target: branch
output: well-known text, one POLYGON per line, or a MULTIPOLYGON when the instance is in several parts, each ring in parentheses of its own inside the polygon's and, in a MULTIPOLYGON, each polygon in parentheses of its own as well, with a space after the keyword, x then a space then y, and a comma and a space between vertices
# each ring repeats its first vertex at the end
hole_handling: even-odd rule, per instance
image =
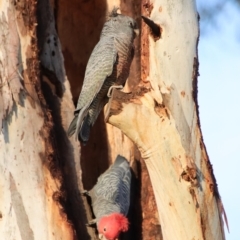
MULTIPOLYGON (((164 239, 204 239, 204 231, 213 231, 217 239, 222 239, 221 224, 217 224, 217 229, 212 229, 211 224, 210 219, 204 219, 205 224, 209 224, 208 230, 202 228, 201 224, 202 218, 202 211, 206 205, 206 201, 213 208, 217 208, 217 204, 211 193, 207 193, 203 198, 199 193, 200 183, 198 183, 198 174, 200 174, 195 167, 194 161, 188 157, 187 153, 182 144, 180 134, 175 124, 175 120, 172 116, 170 110, 162 104, 158 104, 153 97, 152 90, 145 87, 139 87, 131 93, 124 93, 114 89, 112 97, 109 102, 106 113, 108 122, 119 129, 136 144, 145 162, 148 169, 154 192, 156 201, 164 239)), ((214 223, 216 217, 220 216, 217 214, 211 219, 214 223)), ((203 190, 208 192, 208 189, 203 190)))

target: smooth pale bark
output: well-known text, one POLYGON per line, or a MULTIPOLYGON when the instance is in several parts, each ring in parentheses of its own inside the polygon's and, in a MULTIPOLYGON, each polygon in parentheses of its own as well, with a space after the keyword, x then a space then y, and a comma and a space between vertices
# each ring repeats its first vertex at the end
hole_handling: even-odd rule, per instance
POLYGON ((143 86, 142 93, 140 87, 133 92, 136 94, 123 94, 115 91, 108 107, 110 112, 108 122, 117 127, 136 144, 147 166, 154 191, 164 240, 181 239, 225 239, 221 216, 222 210, 216 184, 203 142, 200 128, 196 95, 197 91, 196 81, 198 72, 197 55, 198 33, 198 17, 194 1, 172 1, 156 0, 143 7, 143 13, 161 28, 161 38, 156 38, 150 31, 146 34, 146 25, 142 27, 142 57, 141 61, 143 86))

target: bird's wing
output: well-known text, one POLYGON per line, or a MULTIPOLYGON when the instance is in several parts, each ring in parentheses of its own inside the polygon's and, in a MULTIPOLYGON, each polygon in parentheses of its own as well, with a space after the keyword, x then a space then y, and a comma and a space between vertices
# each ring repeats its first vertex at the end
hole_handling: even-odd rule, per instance
POLYGON ((107 40, 101 39, 95 47, 92 53, 88 62, 85 74, 83 85, 78 101, 77 108, 74 113, 78 113, 78 117, 76 123, 76 130, 75 134, 77 140, 78 134, 80 130, 82 122, 88 111, 88 109, 91 104, 96 96, 99 92, 103 85, 107 77, 111 76, 115 65, 117 61, 117 51, 114 45, 114 38, 108 38, 107 40))
POLYGON ((90 57, 86 68, 84 80, 81 92, 79 97, 76 111, 77 111, 86 106, 89 107, 92 102, 102 87, 107 77, 111 76, 115 64, 117 60, 117 51, 114 45, 114 38, 106 38, 105 40, 101 39, 95 47, 90 57))
POLYGON ((130 167, 128 162, 124 157, 120 156, 118 156, 111 168, 109 168, 99 179, 99 183, 98 181, 99 186, 103 186, 95 189, 98 190, 94 193, 99 197, 104 198, 105 200, 115 204, 117 206, 118 206, 120 212, 126 215, 128 212, 129 207, 130 203, 130 192, 131 178, 131 174, 130 167))
POLYGON ((131 182, 131 177, 132 179, 130 167, 128 162, 124 162, 123 167, 122 165, 123 177, 121 180, 120 186, 120 190, 118 194, 118 197, 119 205, 121 209, 121 213, 124 213, 122 214, 127 215, 129 209, 130 201, 131 182))

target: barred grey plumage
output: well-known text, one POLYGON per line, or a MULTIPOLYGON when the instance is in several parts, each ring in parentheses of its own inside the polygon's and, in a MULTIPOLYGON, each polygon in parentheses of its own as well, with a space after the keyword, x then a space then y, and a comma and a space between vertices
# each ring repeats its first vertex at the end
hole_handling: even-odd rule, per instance
POLYGON ((120 213, 126 216, 128 212, 130 203, 130 193, 131 177, 131 173, 129 163, 124 157, 118 155, 115 161, 108 170, 103 173, 98 179, 97 184, 87 193, 91 198, 93 211, 95 215, 97 224, 102 217, 108 215, 112 213, 120 213))
POLYGON ((133 56, 133 41, 138 30, 135 20, 130 17, 118 14, 116 9, 114 8, 111 13, 108 21, 104 24, 99 41, 93 50, 86 67, 84 81, 75 112, 75 116, 70 125, 68 131, 69 137, 75 133, 75 138, 84 143, 88 141, 91 128, 95 122, 100 112, 108 100, 107 93, 110 87, 114 85, 124 85, 129 75, 129 71, 133 56))

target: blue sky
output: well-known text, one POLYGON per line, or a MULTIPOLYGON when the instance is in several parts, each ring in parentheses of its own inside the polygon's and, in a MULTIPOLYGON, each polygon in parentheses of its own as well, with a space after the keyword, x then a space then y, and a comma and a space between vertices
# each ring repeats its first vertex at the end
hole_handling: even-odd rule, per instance
MULTIPOLYGON (((227 216, 230 229, 230 234, 225 230, 227 240, 240 240, 240 184, 238 178, 240 175, 240 10, 234 4, 228 3, 221 14, 217 18, 216 25, 208 26, 206 31, 200 36, 199 50, 200 72, 200 76, 198 79, 198 96, 201 125, 203 136, 211 162, 213 166, 219 189, 227 216)), ((206 25, 203 26, 206 30, 206 25)))

